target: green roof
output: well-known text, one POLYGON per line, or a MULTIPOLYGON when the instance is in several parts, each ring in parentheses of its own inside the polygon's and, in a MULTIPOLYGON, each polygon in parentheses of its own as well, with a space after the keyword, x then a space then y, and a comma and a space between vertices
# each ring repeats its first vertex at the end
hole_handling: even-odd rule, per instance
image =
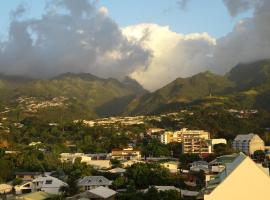
POLYGON ((213 161, 210 163, 215 162, 220 162, 222 164, 232 163, 238 155, 239 154, 234 154, 230 155, 227 155, 221 156, 217 158, 213 161))

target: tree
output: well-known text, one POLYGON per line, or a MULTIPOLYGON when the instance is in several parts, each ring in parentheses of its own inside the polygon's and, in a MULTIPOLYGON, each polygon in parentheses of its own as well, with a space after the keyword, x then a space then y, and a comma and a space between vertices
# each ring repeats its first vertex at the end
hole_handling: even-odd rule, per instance
POLYGON ((125 179, 123 177, 119 177, 115 179, 112 184, 113 188, 116 190, 121 187, 125 184, 125 179))
POLYGON ((201 160, 200 159, 200 158, 198 154, 181 154, 179 158, 180 163, 181 167, 182 168, 184 169, 188 169, 189 168, 189 164, 195 161, 201 160))
POLYGON ((264 151, 260 150, 258 150, 254 152, 253 156, 256 160, 258 162, 264 162, 265 158, 266 155, 264 151))

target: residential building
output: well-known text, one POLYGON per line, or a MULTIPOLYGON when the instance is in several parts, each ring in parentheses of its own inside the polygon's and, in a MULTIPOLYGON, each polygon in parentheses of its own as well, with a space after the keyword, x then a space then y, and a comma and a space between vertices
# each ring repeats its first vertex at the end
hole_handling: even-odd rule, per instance
POLYGON ((167 169, 172 173, 175 173, 179 172, 178 166, 179 168, 179 162, 175 161, 170 161, 168 162, 167 162, 160 164, 161 166, 167 169))
POLYGON ((127 148, 122 149, 118 148, 112 149, 111 153, 111 157, 112 159, 123 160, 140 160, 141 158, 141 154, 140 150, 136 149, 133 149, 133 147, 129 147, 127 148))
POLYGON ((60 156, 60 161, 63 162, 70 162, 74 163, 77 158, 80 158, 86 154, 82 153, 61 153, 60 156))
POLYGON ((219 173, 223 171, 225 169, 226 165, 233 162, 239 154, 237 153, 233 153, 235 154, 225 155, 218 157, 209 163, 210 165, 210 171, 213 173, 219 173))
POLYGON ((161 143, 165 144, 174 143, 172 142, 181 143, 182 140, 181 135, 182 137, 182 132, 183 128, 182 130, 173 132, 174 131, 166 131, 162 134, 160 135, 160 139, 161 143))
POLYGON ((15 172, 15 174, 16 178, 20 179, 24 182, 28 182, 33 180, 43 174, 43 172, 15 172))
POLYGON ((111 181, 106 178, 102 176, 87 176, 79 180, 78 185, 83 191, 86 191, 94 189, 101 186, 105 187, 109 187, 112 183, 112 181, 111 181))
POLYGON ((86 191, 82 193, 75 195, 76 196, 65 198, 68 200, 75 200, 82 199, 87 200, 94 199, 98 200, 102 199, 107 200, 114 200, 116 195, 116 192, 113 190, 106 187, 101 186, 94 189, 86 191))
POLYGON ((196 161, 190 164, 190 171, 198 172, 200 171, 204 171, 205 173, 209 173, 210 169, 209 167, 209 163, 205 161, 196 161))
POLYGON ((147 134, 151 136, 153 134, 160 133, 164 131, 164 129, 158 128, 151 128, 147 130, 147 134))
POLYGON ((138 160, 125 160, 127 161, 122 161, 121 164, 123 168, 126 168, 132 166, 133 164, 140 163, 144 163, 144 161, 138 160))
MULTIPOLYGON (((176 186, 153 186, 158 192, 165 191, 175 190, 176 191, 180 193, 181 190, 180 189, 175 187, 176 186)), ((148 189, 145 190, 148 191, 148 189)))
POLYGON ((82 163, 85 163, 92 166, 96 169, 106 169, 111 168, 111 162, 110 162, 108 154, 104 153, 100 154, 93 154, 75 153, 62 153, 61 152, 60 157, 61 162, 70 162, 74 163, 76 159, 80 159, 82 163))
POLYGON ((230 199, 241 200, 252 200, 256 199, 263 200, 268 200, 270 195, 270 186, 269 169, 264 168, 256 163, 243 153, 241 153, 230 163, 226 164, 225 169, 214 179, 209 182, 207 188, 206 187, 196 199, 213 200, 226 200, 230 199))
POLYGON ((237 135, 232 144, 232 147, 236 150, 246 153, 247 155, 251 155, 257 150, 263 150, 265 149, 265 145, 263 140, 256 134, 250 133, 251 134, 241 135, 237 135))
POLYGON ((39 191, 41 191, 52 194, 58 194, 60 193, 59 189, 63 186, 67 186, 67 184, 59 179, 56 178, 48 175, 42 175, 38 177, 30 182, 25 183, 21 185, 15 186, 16 195, 17 194, 21 194, 39 191))
POLYGON ((186 153, 203 154, 208 154, 212 152, 211 150, 211 146, 208 141, 210 138, 210 133, 202 130, 192 130, 182 129, 182 153, 186 153))

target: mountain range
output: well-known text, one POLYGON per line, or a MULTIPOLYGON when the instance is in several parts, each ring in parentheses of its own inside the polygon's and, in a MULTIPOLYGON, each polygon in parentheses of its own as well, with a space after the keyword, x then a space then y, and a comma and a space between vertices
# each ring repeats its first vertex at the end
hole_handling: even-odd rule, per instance
POLYGON ((200 73, 188 78, 178 78, 167 85, 153 92, 148 92, 136 81, 128 77, 121 81, 110 78, 106 79, 97 77, 91 74, 78 74, 68 73, 60 75, 51 79, 41 80, 12 76, 0 75, 0 109, 5 109, 10 108, 9 112, 15 108, 25 115, 31 115, 40 114, 46 117, 58 118, 62 116, 68 117, 73 119, 84 118, 90 119, 100 117, 120 115, 154 114, 159 113, 178 110, 184 107, 191 106, 205 106, 218 105, 230 107, 249 108, 255 108, 264 109, 270 111, 270 60, 261 60, 252 63, 240 64, 232 68, 230 72, 223 76, 215 74, 209 71, 200 73), (56 102, 59 97, 64 98, 64 102, 56 102), (30 112, 24 113, 25 107, 27 107, 30 112), (39 108, 31 113, 32 107, 39 108))

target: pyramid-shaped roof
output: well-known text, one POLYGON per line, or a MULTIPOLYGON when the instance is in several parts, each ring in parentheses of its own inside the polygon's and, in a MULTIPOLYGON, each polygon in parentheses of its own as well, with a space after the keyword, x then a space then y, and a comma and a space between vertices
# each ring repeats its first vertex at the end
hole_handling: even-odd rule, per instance
POLYGON ((204 200, 252 200, 256 199, 261 200, 269 200, 270 196, 270 179, 268 175, 252 160, 249 157, 242 153, 240 153, 232 163, 226 165, 226 169, 221 173, 219 177, 220 181, 219 185, 209 194, 204 195, 204 200))

